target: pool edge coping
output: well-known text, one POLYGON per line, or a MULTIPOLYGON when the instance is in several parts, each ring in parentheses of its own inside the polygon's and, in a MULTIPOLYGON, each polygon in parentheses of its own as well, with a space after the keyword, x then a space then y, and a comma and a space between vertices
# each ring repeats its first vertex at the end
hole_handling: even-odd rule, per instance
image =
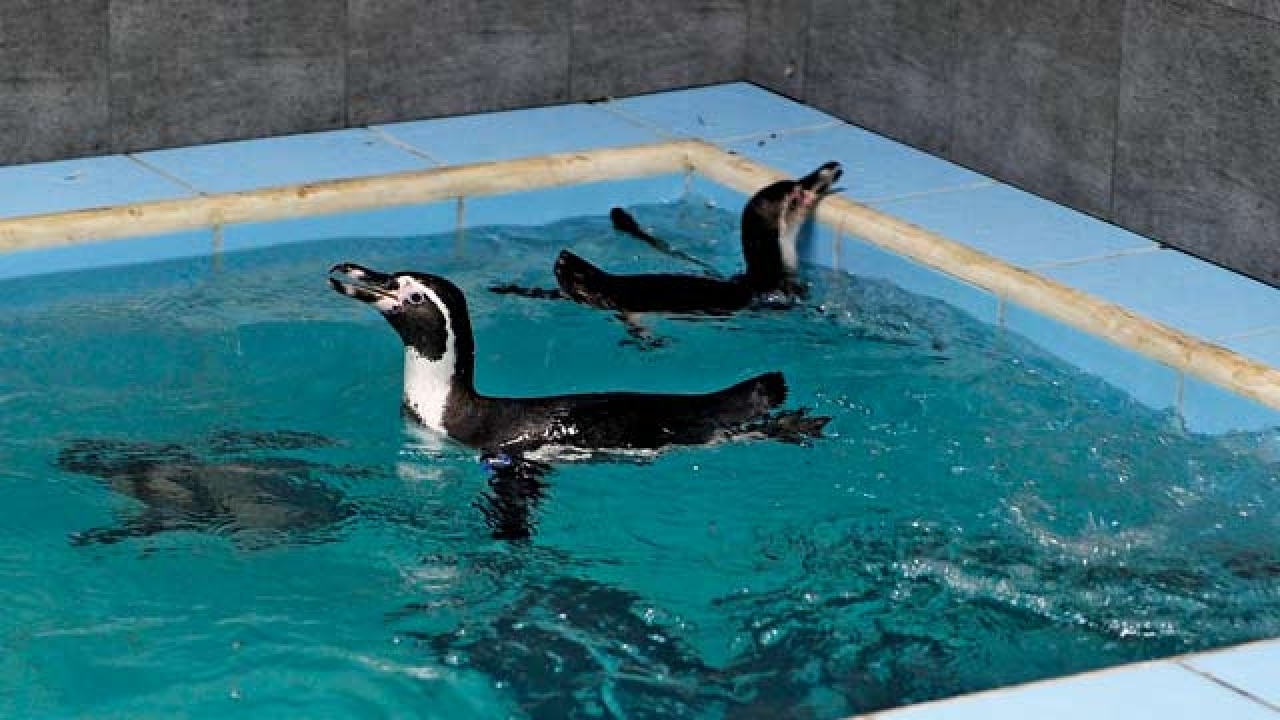
MULTIPOLYGON (((787 174, 701 140, 679 140, 545 155, 509 160, 437 167, 381 175, 316 182, 0 219, 0 253, 246 222, 263 221, 414 204, 680 172, 695 172, 747 195, 787 174)), ((853 200, 833 194, 821 202, 817 218, 844 236, 849 235, 991 293, 1002 302, 1013 302, 1055 320, 1274 409, 1280 411, 1280 370, 1029 270, 1022 269, 949 238, 853 200)))
POLYGON ((1245 642, 1214 649, 1110 666, 1064 675, 1007 685, 848 716, 842 720, 893 720, 967 703, 977 704, 999 702, 1004 698, 1027 691, 1052 686, 1060 686, 1102 677, 1122 675, 1129 672, 1165 666, 1176 667, 1217 686, 1223 690, 1271 711, 1280 713, 1279 708, 1248 690, 1192 665, 1195 660, 1271 646, 1280 645, 1280 638, 1268 638, 1245 642))

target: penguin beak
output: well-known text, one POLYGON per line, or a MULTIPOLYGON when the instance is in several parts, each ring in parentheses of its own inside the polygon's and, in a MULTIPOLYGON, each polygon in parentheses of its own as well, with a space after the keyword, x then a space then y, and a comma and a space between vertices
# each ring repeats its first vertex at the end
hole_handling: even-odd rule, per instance
POLYGON ((843 174, 843 170, 839 162, 827 162, 798 181, 799 185, 817 200, 833 191, 833 187, 843 174))
POLYGON ((392 276, 374 271, 353 263, 340 263, 330 269, 329 284, 335 291, 368 304, 377 304, 382 300, 397 301, 396 289, 397 283, 392 276))

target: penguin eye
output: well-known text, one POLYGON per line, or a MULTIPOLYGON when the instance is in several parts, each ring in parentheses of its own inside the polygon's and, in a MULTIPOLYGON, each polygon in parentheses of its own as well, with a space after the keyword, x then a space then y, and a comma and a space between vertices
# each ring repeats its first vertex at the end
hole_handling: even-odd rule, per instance
POLYGON ((415 305, 419 305, 425 301, 425 296, 423 293, 415 291, 408 296, 406 300, 410 304, 415 305))

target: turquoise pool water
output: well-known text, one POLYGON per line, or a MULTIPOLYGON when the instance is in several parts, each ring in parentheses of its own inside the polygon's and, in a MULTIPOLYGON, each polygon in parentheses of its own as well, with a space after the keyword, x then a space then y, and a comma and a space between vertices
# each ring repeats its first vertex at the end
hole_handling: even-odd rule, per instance
MULTIPOLYGON (((813 270, 812 308, 703 321, 654 320, 662 348, 639 350, 610 316, 573 305, 488 295, 491 282, 550 283, 550 259, 563 245, 619 268, 672 269, 672 262, 612 232, 603 214, 536 228, 483 227, 458 235, 393 239, 339 237, 221 256, 0 282, 0 483, 1 713, 14 716, 363 717, 829 717, 1280 634, 1277 463, 1266 437, 1200 437, 1021 341, 952 309, 881 282, 813 270), (676 450, 649 462, 560 466, 532 514, 537 532, 526 545, 494 541, 485 522, 486 473, 469 450, 430 444, 404 426, 398 413, 401 355, 397 338, 376 314, 327 290, 326 269, 339 261, 447 274, 468 292, 476 322, 479 386, 492 394, 539 394, 600 389, 707 390, 771 368, 786 371, 796 404, 833 417, 828 438, 808 448, 762 443, 676 450), (199 477, 235 501, 236 514, 154 514, 95 475, 143 467, 155 478, 199 477)), ((632 208, 676 245, 732 271, 738 265, 733 215, 694 201, 632 208)))

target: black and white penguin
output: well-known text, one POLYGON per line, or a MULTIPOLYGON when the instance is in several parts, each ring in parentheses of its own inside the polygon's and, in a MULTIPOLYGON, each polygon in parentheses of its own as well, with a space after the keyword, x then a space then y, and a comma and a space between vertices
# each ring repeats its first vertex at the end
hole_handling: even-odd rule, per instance
MULTIPOLYGON (((804 290, 798 280, 798 238, 801 228, 843 174, 839 162, 827 162, 801 179, 777 181, 758 191, 744 207, 741 219, 741 240, 746 272, 725 279, 703 275, 673 274, 648 274, 622 275, 608 273, 568 250, 560 251, 553 269, 561 294, 580 303, 625 314, 652 312, 723 315, 742 310, 758 300, 801 296, 804 290)), ((642 230, 626 212, 615 208, 612 217, 615 227, 634 236, 667 253, 674 254, 665 244, 642 230)))
POLYGON ((484 395, 476 389, 474 374, 475 345, 467 304, 462 290, 443 277, 420 272, 381 273, 349 262, 332 267, 329 282, 335 291, 374 306, 398 333, 405 346, 403 410, 420 424, 468 447, 511 457, 553 459, 585 454, 655 451, 671 445, 701 445, 736 437, 755 436, 800 443, 819 436, 829 418, 811 416, 805 411, 774 411, 786 399, 787 387, 781 372, 769 372, 707 394, 658 394, 615 392, 536 397, 502 398, 484 395))

